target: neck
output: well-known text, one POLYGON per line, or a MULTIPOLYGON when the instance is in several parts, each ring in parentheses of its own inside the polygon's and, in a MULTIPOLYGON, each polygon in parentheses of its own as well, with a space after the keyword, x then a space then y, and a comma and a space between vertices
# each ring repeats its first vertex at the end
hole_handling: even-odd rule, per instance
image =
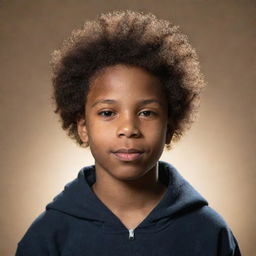
POLYGON ((135 180, 122 181, 115 179, 105 171, 100 168, 96 168, 96 182, 92 186, 93 191, 101 201, 113 211, 122 213, 127 212, 142 211, 153 208, 159 201, 163 195, 167 188, 159 181, 158 176, 158 165, 156 164, 153 168, 148 171, 144 176, 135 180))

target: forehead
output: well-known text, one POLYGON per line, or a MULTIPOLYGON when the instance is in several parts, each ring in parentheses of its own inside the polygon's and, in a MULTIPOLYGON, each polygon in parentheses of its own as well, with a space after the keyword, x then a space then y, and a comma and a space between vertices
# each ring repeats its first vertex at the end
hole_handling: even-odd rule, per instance
POLYGON ((89 101, 104 97, 113 97, 118 98, 124 101, 128 99, 133 100, 144 98, 152 97, 162 101, 165 97, 163 87, 159 79, 155 76, 148 72, 142 68, 134 66, 128 66, 120 64, 108 67, 102 70, 96 75, 92 79, 90 85, 90 89, 87 98, 89 101))

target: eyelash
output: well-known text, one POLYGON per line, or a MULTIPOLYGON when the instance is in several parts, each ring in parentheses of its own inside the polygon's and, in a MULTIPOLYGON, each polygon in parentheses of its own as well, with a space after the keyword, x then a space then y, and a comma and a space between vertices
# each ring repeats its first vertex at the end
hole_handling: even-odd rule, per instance
MULTIPOLYGON (((108 110, 104 110, 106 111, 102 111, 97 114, 100 116, 106 117, 107 118, 112 116, 106 116, 101 114, 104 113, 109 112, 113 113, 115 112, 108 110)), ((156 115, 156 113, 150 110, 146 110, 139 113, 141 113, 150 112, 152 116, 153 115, 156 115)))

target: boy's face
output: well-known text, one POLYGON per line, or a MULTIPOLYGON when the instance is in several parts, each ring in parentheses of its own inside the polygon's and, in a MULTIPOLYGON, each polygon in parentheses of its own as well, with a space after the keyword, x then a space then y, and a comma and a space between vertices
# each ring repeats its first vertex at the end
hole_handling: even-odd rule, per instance
POLYGON ((136 67, 129 67, 122 65, 107 67, 104 71, 96 76, 91 82, 91 88, 87 96, 85 116, 87 120, 81 119, 78 123, 78 132, 83 142, 88 141, 93 157, 94 155, 96 170, 100 169, 119 180, 133 180, 142 176, 148 171, 154 167, 162 154, 165 144, 170 142, 171 136, 167 131, 167 101, 160 83, 159 79, 140 68, 136 67), (138 152, 126 152, 132 149, 138 152))

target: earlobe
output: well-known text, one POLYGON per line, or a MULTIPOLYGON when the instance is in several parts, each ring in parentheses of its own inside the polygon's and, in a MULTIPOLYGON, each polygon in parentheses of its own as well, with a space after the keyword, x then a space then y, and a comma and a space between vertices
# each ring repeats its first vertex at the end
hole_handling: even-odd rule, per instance
POLYGON ((170 125, 167 126, 166 139, 166 144, 170 144, 173 136, 173 132, 170 126, 170 125))
POLYGON ((88 141, 88 135, 86 125, 85 119, 81 119, 77 121, 77 129, 80 139, 85 143, 89 142, 88 141))
POLYGON ((166 144, 170 144, 172 138, 172 134, 169 132, 167 132, 166 139, 166 144))

